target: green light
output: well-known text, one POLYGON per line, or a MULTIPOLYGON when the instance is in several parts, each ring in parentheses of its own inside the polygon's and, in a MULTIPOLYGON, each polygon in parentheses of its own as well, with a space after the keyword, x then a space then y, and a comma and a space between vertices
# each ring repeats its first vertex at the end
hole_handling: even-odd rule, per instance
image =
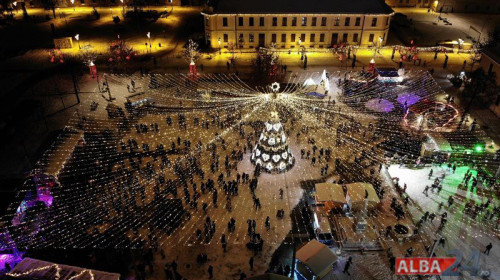
POLYGON ((476 145, 475 147, 475 151, 479 153, 481 153, 483 151, 483 147, 480 145, 476 145))

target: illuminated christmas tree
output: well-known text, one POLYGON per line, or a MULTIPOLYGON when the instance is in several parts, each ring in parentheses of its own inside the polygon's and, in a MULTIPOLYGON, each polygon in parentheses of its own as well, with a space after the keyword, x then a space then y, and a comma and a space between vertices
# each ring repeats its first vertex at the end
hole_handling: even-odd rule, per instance
POLYGON ((261 166, 266 171, 270 173, 285 172, 292 168, 294 164, 294 158, 289 148, 287 138, 283 126, 279 120, 278 112, 272 112, 270 120, 265 123, 265 127, 252 153, 251 162, 257 166, 261 166))

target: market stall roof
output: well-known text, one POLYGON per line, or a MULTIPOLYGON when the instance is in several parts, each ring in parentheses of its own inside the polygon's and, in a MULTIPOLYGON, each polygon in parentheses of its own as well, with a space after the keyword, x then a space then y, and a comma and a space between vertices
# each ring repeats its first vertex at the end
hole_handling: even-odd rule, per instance
POLYGON ((111 273, 87 269, 83 268, 60 264, 29 258, 25 258, 8 273, 6 275, 5 279, 14 280, 31 280, 35 279, 42 280, 53 280, 55 274, 59 269, 59 280, 67 280, 72 279, 87 280, 91 279, 96 280, 119 280, 120 275, 116 273, 111 273), (76 274, 81 276, 75 278, 76 274))
POLYGON ((292 278, 276 274, 270 273, 265 273, 267 274, 258 275, 251 277, 245 278, 248 280, 292 280, 292 278))
POLYGON ((368 198, 367 198, 369 203, 379 203, 380 201, 373 186, 369 183, 360 182, 356 182, 356 183, 347 184, 348 194, 350 198, 351 202, 355 203, 358 202, 363 202, 365 197, 365 189, 368 193, 368 198))
POLYGON ((314 239, 299 249, 296 253, 296 258, 304 264, 316 275, 321 274, 327 268, 332 267, 333 263, 337 262, 337 256, 329 249, 327 245, 321 243, 314 239))
POLYGON ((324 182, 326 183, 319 183, 315 185, 316 192, 316 196, 318 201, 329 201, 342 203, 346 203, 346 200, 344 196, 343 190, 341 185, 328 182, 324 182))

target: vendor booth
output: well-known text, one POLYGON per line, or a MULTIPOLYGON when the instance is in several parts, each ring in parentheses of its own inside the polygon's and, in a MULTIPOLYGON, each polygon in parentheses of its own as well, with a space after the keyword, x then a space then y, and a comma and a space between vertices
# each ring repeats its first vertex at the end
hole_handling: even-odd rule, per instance
POLYGON ((347 184, 347 194, 346 199, 351 208, 355 210, 359 210, 363 208, 365 196, 368 194, 367 201, 368 199, 368 209, 372 209, 376 207, 380 203, 380 199, 379 199, 373 186, 369 183, 358 182, 356 183, 347 184))
POLYGON ((341 185, 327 182, 323 183, 319 183, 315 185, 316 192, 315 196, 315 200, 317 205, 322 205, 327 212, 333 209, 342 209, 343 205, 346 204, 346 199, 345 199, 343 190, 341 185))
POLYGON ((316 240, 312 240, 299 249, 296 253, 296 259, 297 263, 296 268, 297 273, 301 276, 306 279, 322 279, 331 272, 333 268, 333 264, 338 260, 337 256, 325 245, 316 240))

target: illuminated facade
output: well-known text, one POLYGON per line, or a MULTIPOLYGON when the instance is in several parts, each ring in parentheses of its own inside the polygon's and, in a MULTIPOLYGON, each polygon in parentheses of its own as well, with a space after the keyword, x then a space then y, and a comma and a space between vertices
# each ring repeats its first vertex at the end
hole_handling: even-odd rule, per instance
POLYGON ((391 8, 381 1, 373 0, 354 0, 344 4, 334 3, 328 3, 318 0, 312 0, 307 4, 297 0, 286 1, 282 0, 271 1, 257 0, 252 1, 236 0, 221 0, 218 5, 204 12, 205 38, 208 44, 213 48, 227 48, 233 45, 237 48, 254 48, 275 43, 278 48, 326 48, 340 44, 371 46, 385 45, 393 12, 391 8))
MULTIPOLYGON (((64 7, 114 7, 124 7, 133 8, 133 0, 123 0, 123 2, 120 0, 74 0, 73 2, 70 0, 54 0, 55 7, 65 8, 64 7)), ((191 1, 173 0, 147 0, 140 6, 170 6, 189 5, 193 5, 198 4, 191 1)), ((26 7, 31 8, 37 8, 44 7, 43 0, 31 0, 26 2, 26 7)))

